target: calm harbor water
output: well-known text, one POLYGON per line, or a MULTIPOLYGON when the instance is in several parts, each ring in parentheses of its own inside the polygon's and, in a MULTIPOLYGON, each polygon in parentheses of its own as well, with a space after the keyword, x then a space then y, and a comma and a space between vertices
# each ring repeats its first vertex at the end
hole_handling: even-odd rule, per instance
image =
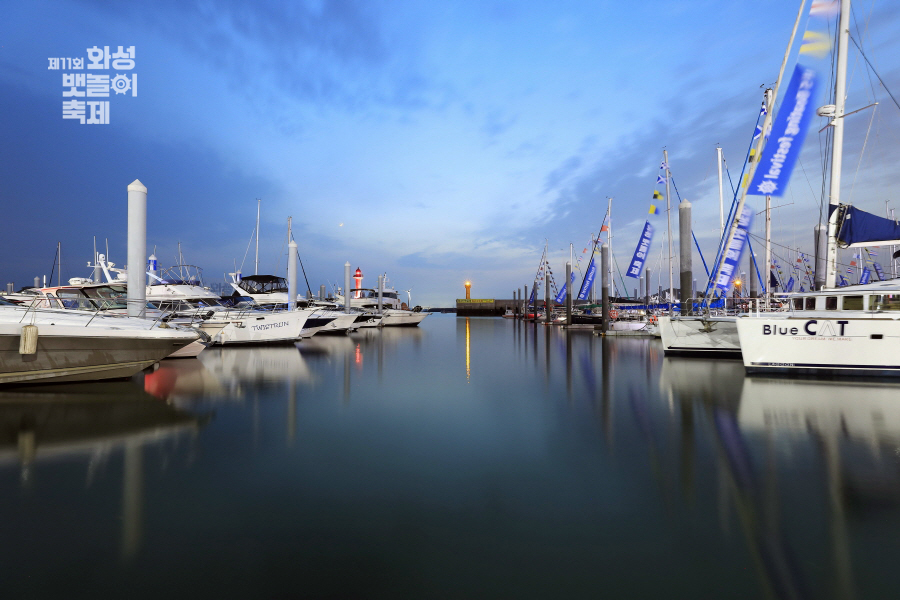
POLYGON ((293 347, 211 349, 195 360, 171 360, 132 382, 0 390, 0 575, 5 597, 486 598, 895 598, 900 553, 900 384, 823 382, 745 377, 741 362, 665 358, 657 339, 605 339, 502 319, 432 315, 417 329, 366 330, 350 336, 313 338, 293 347))

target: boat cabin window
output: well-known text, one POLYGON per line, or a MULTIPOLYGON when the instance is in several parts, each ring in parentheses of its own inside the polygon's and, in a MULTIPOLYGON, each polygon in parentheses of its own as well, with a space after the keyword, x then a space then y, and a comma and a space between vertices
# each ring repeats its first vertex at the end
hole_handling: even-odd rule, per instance
POLYGON ((803 310, 804 303, 804 299, 802 298, 793 298, 792 301, 793 309, 796 310, 803 310))
POLYGON ((806 298, 805 299, 805 310, 815 310, 815 297, 808 297, 806 298))
POLYGON ((830 296, 825 298, 825 310, 837 310, 838 304, 838 298, 835 296, 830 296))
POLYGON ((870 309, 878 311, 896 311, 900 310, 900 294, 892 294, 888 295, 875 295, 870 297, 870 309))
POLYGON ((844 296, 842 304, 842 310, 863 310, 863 296, 859 295, 860 296, 844 296))

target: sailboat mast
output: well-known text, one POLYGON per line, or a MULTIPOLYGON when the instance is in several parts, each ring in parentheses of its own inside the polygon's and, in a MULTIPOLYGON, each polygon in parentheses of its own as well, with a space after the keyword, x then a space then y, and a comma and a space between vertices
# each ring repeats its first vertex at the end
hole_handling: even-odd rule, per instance
POLYGON ((766 291, 765 298, 765 308, 768 309, 772 295, 770 276, 772 255, 771 246, 771 196, 766 194, 765 225, 765 259, 764 272, 766 273, 763 285, 766 291))
POLYGON ((610 296, 613 296, 612 289, 616 289, 615 280, 613 276, 612 246, 611 239, 612 235, 611 212, 612 197, 608 197, 608 210, 607 233, 607 241, 609 256, 610 257, 609 264, 608 279, 610 283, 611 290, 610 291, 610 296))
MULTIPOLYGON (((763 285, 766 291, 765 298, 765 308, 768 310, 770 306, 770 299, 772 295, 770 276, 772 260, 771 235, 771 196, 766 194, 765 225, 765 265, 764 267, 765 277, 763 285)), ((766 103, 769 111, 774 110, 774 92, 770 89, 766 89, 766 103)))
POLYGON ((717 161, 719 200, 720 216, 720 241, 724 234, 724 200, 723 177, 722 165, 723 163, 723 149, 719 146, 717 146, 717 161))
POLYGON ((837 243, 836 238, 837 212, 840 196, 843 136, 846 89, 847 49, 849 34, 850 0, 841 0, 839 23, 835 85, 835 94, 834 115, 830 124, 833 128, 832 151, 830 171, 829 203, 831 212, 828 223, 826 287, 835 287, 837 280, 837 243))
POLYGON ((673 316, 674 287, 673 289, 673 251, 671 221, 670 179, 671 177, 668 162, 667 150, 664 150, 664 160, 666 176, 666 190, 667 212, 668 244, 669 280, 669 316, 673 316))
POLYGON ((261 199, 257 199, 258 206, 257 208, 256 231, 256 244, 255 261, 255 265, 254 274, 258 276, 258 269, 259 247, 259 233, 260 211, 260 205, 261 199))

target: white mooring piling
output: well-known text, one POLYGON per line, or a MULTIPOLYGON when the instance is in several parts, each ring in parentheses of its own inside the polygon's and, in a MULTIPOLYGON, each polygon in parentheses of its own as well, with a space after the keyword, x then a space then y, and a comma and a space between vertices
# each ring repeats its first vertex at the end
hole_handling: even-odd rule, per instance
POLYGON ((127 277, 127 304, 128 316, 135 317, 146 317, 146 278, 144 268, 146 264, 146 228, 147 188, 137 179, 127 186, 128 198, 128 229, 127 258, 128 262, 127 277))

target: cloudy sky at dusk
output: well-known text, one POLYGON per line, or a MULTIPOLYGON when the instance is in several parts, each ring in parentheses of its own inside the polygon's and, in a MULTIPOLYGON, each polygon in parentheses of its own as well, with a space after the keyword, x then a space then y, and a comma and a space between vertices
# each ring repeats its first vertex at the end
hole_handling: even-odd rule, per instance
MULTIPOLYGON (((506 298, 533 278, 546 239, 554 272, 561 275, 571 242, 579 253, 601 226, 609 196, 613 198, 613 248, 620 267, 629 261, 648 211, 664 147, 681 197, 694 203, 694 231, 708 260, 714 249, 719 223, 715 149, 720 143, 736 185, 766 85, 774 84, 800 1, 768 0, 755 2, 445 1, 190 2, 165 0, 155 3, 40 0, 5 4, 0 25, 0 120, 3 139, 0 169, 2 280, 20 287, 51 271, 58 241, 62 243, 62 278, 87 275, 94 237, 121 264, 126 256, 127 185, 137 178, 148 187, 148 243, 163 265, 173 264, 180 241, 186 261, 203 267, 208 284, 239 267, 252 274, 256 199, 261 198, 260 272, 284 274, 287 220, 289 216, 311 286, 341 284, 344 261, 361 268, 373 287, 377 273, 385 271, 399 290, 412 289, 414 304, 445 306, 463 294, 462 281, 473 280, 473 296, 506 298), (62 74, 80 71, 48 69, 48 57, 85 57, 93 46, 134 46, 138 93, 110 94, 109 124, 84 124, 62 117, 62 74)), ((900 132, 900 111, 854 50, 850 53, 848 111, 879 101, 878 107, 847 118, 844 195, 865 210, 884 214, 900 132)), ((777 243, 809 251, 821 195, 823 124, 815 118, 788 194, 777 202, 772 229, 777 243)), ((852 33, 893 94, 900 97, 900 7, 870 0, 855 2, 852 33)), ((658 273, 666 214, 660 212, 651 267, 658 273)))

